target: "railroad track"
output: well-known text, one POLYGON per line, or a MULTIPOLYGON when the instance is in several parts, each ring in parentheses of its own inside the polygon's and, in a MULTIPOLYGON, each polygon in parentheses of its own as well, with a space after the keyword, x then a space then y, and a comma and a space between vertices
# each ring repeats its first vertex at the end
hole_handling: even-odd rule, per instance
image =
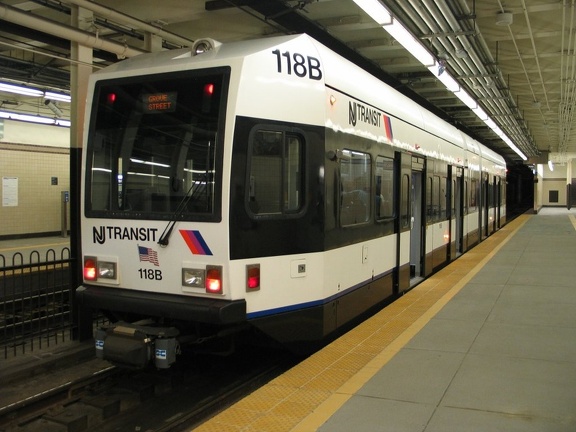
MULTIPOLYGON (((287 359, 286 353, 253 348, 227 357, 188 355, 169 370, 126 371, 112 366, 106 366, 103 361, 90 360, 90 362, 101 362, 101 369, 94 371, 95 366, 81 365, 87 372, 72 380, 61 382, 67 374, 59 378, 51 377, 55 384, 33 394, 24 395, 19 399, 8 404, 0 404, 0 432, 39 432, 82 431, 101 432, 138 430, 152 432, 188 430, 204 421, 215 413, 243 397, 296 363, 296 359, 287 359)), ((37 376, 32 381, 39 382, 46 378, 37 376)))

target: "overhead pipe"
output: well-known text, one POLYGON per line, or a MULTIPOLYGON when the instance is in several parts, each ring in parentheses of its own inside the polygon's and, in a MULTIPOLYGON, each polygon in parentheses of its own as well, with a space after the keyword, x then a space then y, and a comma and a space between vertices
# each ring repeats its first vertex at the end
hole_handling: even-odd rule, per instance
POLYGON ((561 100, 559 110, 559 152, 566 152, 568 146, 568 142, 571 132, 574 115, 574 109, 571 109, 576 97, 576 79, 575 75, 576 67, 576 59, 574 56, 576 53, 576 49, 573 32, 574 26, 575 0, 572 0, 570 11, 570 27, 569 32, 566 32, 566 9, 567 7, 566 0, 564 0, 563 7, 562 34, 562 50, 561 57, 562 61, 561 70, 561 100), (569 33, 569 39, 567 43, 566 54, 564 54, 565 34, 569 33), (566 57, 565 67, 564 65, 564 57, 566 57), (574 58, 570 62, 571 55, 574 58))
MULTIPOLYGON (((449 19, 450 14, 447 15, 440 11, 436 2, 424 1, 423 2, 424 5, 433 19, 439 26, 442 32, 447 33, 452 33, 457 32, 460 27, 457 22, 452 23, 449 19)), ((460 49, 465 49, 464 45, 460 41, 457 36, 455 38, 458 43, 454 43, 451 36, 446 37, 447 42, 439 41, 452 53, 454 53, 460 49), (449 42, 450 46, 447 46, 449 42)))
POLYGON ((158 36, 167 41, 185 47, 192 47, 195 41, 164 30, 158 27, 125 14, 110 8, 99 5, 91 1, 85 0, 63 0, 64 3, 73 4, 77 6, 91 11, 101 17, 109 19, 115 22, 121 23, 158 36))
POLYGON ((544 79, 542 73, 542 69, 539 60, 533 33, 526 5, 525 0, 522 0, 522 5, 527 25, 528 29, 528 32, 532 46, 539 75, 542 88, 548 109, 550 109, 550 105, 549 102, 548 97, 544 83, 544 79))
MULTIPOLYGON (((419 14, 415 12, 418 8, 411 0, 410 4, 411 8, 404 8, 403 10, 413 22, 417 24, 419 31, 425 34, 432 32, 433 33, 437 32, 435 25, 438 24, 433 18, 428 16, 424 16, 424 14, 419 14)), ((441 38, 437 38, 437 41, 435 40, 432 41, 432 45, 439 51, 437 44, 441 44, 443 50, 447 51, 451 51, 451 48, 446 46, 441 38)), ((460 64, 457 65, 462 69, 458 71, 460 75, 465 75, 469 73, 472 73, 472 69, 468 69, 462 68, 460 64)), ((446 28, 442 29, 446 31, 446 28)))
MULTIPOLYGON (((438 6, 439 10, 435 14, 434 6, 429 2, 424 2, 431 16, 425 16, 421 14, 420 18, 434 34, 437 30, 435 26, 439 24, 443 33, 451 32, 460 27, 457 21, 453 16, 452 12, 443 4, 438 6), (439 18, 441 13, 442 19, 439 18)), ((474 89, 478 99, 485 99, 485 105, 493 116, 505 118, 512 115, 510 108, 501 98, 507 98, 506 94, 502 96, 496 88, 485 88, 474 89)), ((481 60, 477 57, 475 52, 470 52, 468 58, 463 59, 455 57, 452 64, 461 69, 460 74, 465 75, 469 73, 482 75, 488 72, 484 66, 481 60)), ((440 49, 436 46, 437 50, 453 51, 458 47, 448 38, 438 38, 436 45, 440 44, 440 49)), ((414 21, 414 13, 410 10, 404 10, 414 21)), ((417 9, 415 5, 411 2, 412 9, 417 9)), ((509 122, 502 122, 510 127, 509 122)), ((419 29, 424 32, 425 30, 419 29)))
POLYGON ((120 43, 100 38, 95 34, 77 29, 73 27, 24 12, 18 9, 4 4, 0 4, 0 19, 50 34, 91 48, 100 49, 115 54, 120 58, 131 57, 145 53, 146 51, 130 47, 120 43))
MULTIPOLYGON (((521 140, 523 145, 522 149, 528 156, 533 155, 540 154, 537 148, 533 142, 530 142, 526 139, 521 140)), ((480 37, 475 40, 480 44, 480 47, 486 58, 487 62, 494 63, 494 59, 488 47, 484 38, 480 37)), ((459 0, 460 7, 468 14, 471 12, 466 1, 464 0, 459 0)), ((496 68, 497 75, 500 81, 505 84, 506 82, 504 78, 500 69, 496 68)), ((514 108, 517 108, 515 102, 510 98, 510 102, 514 108)), ((445 3, 440 3, 443 8, 445 3)))
MULTIPOLYGON (((449 33, 460 27, 457 21, 453 16, 452 12, 448 9, 445 4, 439 5, 432 5, 429 1, 426 4, 428 10, 432 16, 424 19, 430 31, 435 32, 434 24, 440 24, 440 22, 444 22, 448 25, 441 28, 443 33, 449 33), (438 7, 439 13, 433 13, 433 7, 438 7), (441 15, 442 21, 439 20, 441 15)), ((464 59, 456 57, 453 58, 452 65, 456 67, 456 72, 460 75, 467 75, 471 74, 478 75, 483 75, 488 73, 481 60, 477 57, 474 51, 468 53, 469 57, 464 59)), ((466 48, 457 37, 460 46, 456 45, 449 37, 444 38, 437 38, 436 49, 439 51, 443 50, 449 52, 455 51, 460 48, 466 48), (443 40, 448 38, 448 41, 443 40), (440 44, 440 49, 437 45, 440 44)), ((475 89, 475 93, 479 93, 477 97, 491 97, 485 89, 475 89)), ((412 0, 411 3, 412 8, 417 9, 412 0)))
MULTIPOLYGON (((569 38, 566 50, 566 66, 561 68, 561 101, 559 109, 559 151, 566 151, 568 146, 568 141, 570 133, 572 116, 570 108, 570 101, 572 100, 570 96, 573 92, 574 72, 574 63, 570 61, 571 51, 573 55, 574 53, 572 46, 573 42, 573 35, 569 32, 569 38), (572 77, 570 72, 572 70, 572 77)), ((563 14, 563 36, 562 40, 563 46, 561 58, 564 59, 564 37, 566 29, 565 11, 563 14)), ((574 0, 572 0, 570 31, 572 31, 574 16, 573 17, 574 0)), ((566 7, 566 3, 564 1, 564 11, 566 7)))

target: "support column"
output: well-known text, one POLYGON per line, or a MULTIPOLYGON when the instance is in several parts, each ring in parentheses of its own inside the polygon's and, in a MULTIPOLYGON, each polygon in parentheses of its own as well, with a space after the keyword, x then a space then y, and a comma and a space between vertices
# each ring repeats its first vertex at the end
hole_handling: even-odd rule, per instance
POLYGON ((144 44, 144 50, 150 52, 157 52, 162 50, 162 43, 163 39, 160 36, 152 34, 148 32, 145 33, 144 44))
MULTIPOLYGON (((73 300, 76 289, 82 282, 82 255, 80 239, 80 223, 81 211, 80 207, 81 177, 82 144, 86 111, 86 102, 89 76, 92 72, 93 52, 92 48, 81 45, 76 42, 71 42, 71 73, 70 77, 71 99, 70 158, 70 211, 71 227, 70 231, 71 259, 71 287, 73 300)), ((92 314, 90 310, 82 310, 74 299, 72 310, 74 322, 74 337, 81 341, 92 338, 92 314)), ((93 12, 71 5, 71 25, 82 30, 87 30, 93 25, 93 12)))
POLYGON ((573 160, 569 159, 566 164, 567 168, 566 181, 566 197, 567 209, 570 210, 572 205, 571 193, 572 179, 572 161, 573 160))

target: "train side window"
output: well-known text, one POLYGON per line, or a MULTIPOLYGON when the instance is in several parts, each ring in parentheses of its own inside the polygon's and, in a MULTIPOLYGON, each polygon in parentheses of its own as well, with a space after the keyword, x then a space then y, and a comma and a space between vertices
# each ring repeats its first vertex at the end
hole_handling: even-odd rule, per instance
POLYGON ((469 189, 468 184, 468 180, 465 180, 464 183, 464 193, 463 191, 464 199, 464 213, 466 216, 469 212, 469 195, 468 191, 469 189))
POLYGON ((435 211, 434 213, 433 196, 433 180, 432 176, 428 176, 426 182, 426 219, 428 223, 434 222, 434 217, 435 211))
POLYGON ((450 206, 451 210, 450 217, 453 218, 456 216, 455 200, 456 190, 456 180, 453 179, 452 182, 450 194, 451 204, 450 206))
POLYGON ((342 150, 342 156, 339 160, 341 197, 340 204, 340 222, 342 226, 345 226, 364 223, 368 221, 370 217, 371 202, 372 202, 370 189, 371 177, 371 158, 369 154, 348 150, 342 150))
POLYGON ((447 218, 447 203, 448 199, 447 192, 447 178, 445 177, 440 177, 440 189, 439 193, 440 193, 439 197, 440 201, 439 200, 440 208, 440 220, 446 220, 447 218))
POLYGON ((488 207, 490 208, 494 207, 495 199, 495 192, 494 194, 495 188, 495 179, 494 179, 490 177, 488 179, 488 186, 487 190, 488 198, 488 207))
POLYGON ((248 206, 251 212, 256 215, 277 215, 295 213, 301 209, 303 200, 302 193, 303 177, 303 140, 301 136, 281 130, 256 130, 252 137, 250 161, 248 206))
POLYGON ((470 196, 470 202, 469 209, 470 207, 470 212, 474 212, 477 211, 478 188, 478 182, 476 179, 472 179, 471 181, 470 196))
POLYGON ((435 175, 434 174, 433 179, 432 196, 432 220, 436 222, 440 220, 440 206, 441 194, 440 177, 435 175))
POLYGON ((410 223, 410 207, 411 203, 410 198, 410 192, 411 188, 410 183, 410 176, 406 174, 402 175, 401 192, 400 215, 400 223, 402 228, 407 228, 410 223))
POLYGON ((395 176, 394 161, 393 159, 380 156, 376 157, 375 188, 375 210, 376 220, 391 219, 395 217, 396 213, 394 202, 394 180, 395 176))

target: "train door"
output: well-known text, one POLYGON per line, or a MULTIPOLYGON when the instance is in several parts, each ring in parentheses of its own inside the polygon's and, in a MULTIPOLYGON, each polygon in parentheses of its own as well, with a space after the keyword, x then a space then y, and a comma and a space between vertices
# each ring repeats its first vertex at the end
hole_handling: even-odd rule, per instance
POLYGON ((410 257, 411 215, 411 199, 410 195, 411 189, 411 156, 407 154, 397 153, 396 157, 400 165, 399 176, 400 176, 398 184, 400 189, 398 196, 398 204, 399 214, 397 220, 397 272, 398 276, 397 281, 398 294, 410 289, 410 257))
POLYGON ((481 187, 481 196, 479 209, 480 219, 480 224, 481 240, 485 239, 488 235, 489 225, 489 202, 488 198, 489 194, 489 180, 487 172, 486 174, 482 174, 481 187))
POLYGON ((461 183, 461 195, 462 217, 462 238, 461 242, 462 246, 461 252, 463 253, 467 251, 469 247, 469 231, 470 231, 468 215, 470 210, 469 206, 470 204, 470 176, 468 168, 463 168, 463 177, 461 183))
POLYGON ((451 187, 452 185, 451 208, 451 230, 450 230, 452 239, 451 246, 451 260, 457 257, 464 251, 463 238, 464 213, 463 198, 463 168, 452 166, 451 187))
POLYGON ((487 218, 487 235, 490 235, 495 232, 496 228, 496 207, 495 203, 496 187, 496 178, 488 173, 487 178, 487 203, 486 208, 488 217, 487 218))
POLYGON ((495 175, 494 179, 493 188, 493 199, 492 203, 494 207, 493 213, 494 217, 493 226, 493 232, 497 231, 499 227, 500 199, 500 184, 499 177, 495 175))
POLYGON ((506 204, 506 181, 502 177, 498 176, 497 179, 497 229, 501 229, 505 222, 506 204))
POLYGON ((418 157, 412 157, 411 190, 411 216, 410 239, 410 284, 413 285, 421 280, 424 275, 424 251, 425 238, 423 210, 425 205, 424 201, 425 197, 423 184, 425 176, 425 159, 418 157))

